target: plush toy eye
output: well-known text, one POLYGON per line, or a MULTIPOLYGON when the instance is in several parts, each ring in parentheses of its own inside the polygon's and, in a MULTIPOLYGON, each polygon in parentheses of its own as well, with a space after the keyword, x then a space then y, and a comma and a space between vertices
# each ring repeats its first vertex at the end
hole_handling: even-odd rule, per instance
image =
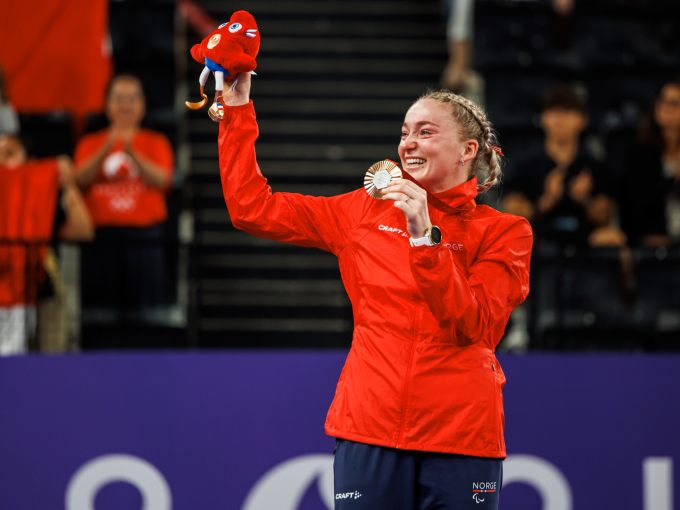
POLYGON ((229 31, 232 33, 238 32, 242 27, 243 26, 239 23, 233 23, 233 24, 229 26, 229 31))
POLYGON ((227 23, 222 23, 224 24, 219 25, 218 29, 220 29, 227 25, 227 23))

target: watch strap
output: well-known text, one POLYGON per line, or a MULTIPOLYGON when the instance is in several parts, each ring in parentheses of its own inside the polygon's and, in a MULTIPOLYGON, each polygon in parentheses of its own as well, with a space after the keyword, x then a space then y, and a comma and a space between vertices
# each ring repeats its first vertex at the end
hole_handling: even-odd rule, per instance
POLYGON ((419 238, 416 239, 412 238, 409 239, 410 244, 412 247, 425 246, 434 246, 435 244, 431 241, 430 237, 426 235, 426 236, 419 238))

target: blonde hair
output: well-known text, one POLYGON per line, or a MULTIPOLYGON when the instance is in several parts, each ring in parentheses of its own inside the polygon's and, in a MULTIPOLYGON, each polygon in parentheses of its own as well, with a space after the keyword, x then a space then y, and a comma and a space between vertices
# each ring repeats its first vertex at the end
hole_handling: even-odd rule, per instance
POLYGON ((501 155, 490 147, 497 144, 496 135, 491 126, 483 109, 473 102, 448 90, 429 91, 419 98, 416 102, 426 99, 430 99, 450 106, 453 117, 460 129, 461 139, 466 140, 475 139, 479 145, 479 149, 472 162, 469 176, 476 175, 478 180, 477 191, 482 193, 499 183, 502 175, 501 166, 501 155))

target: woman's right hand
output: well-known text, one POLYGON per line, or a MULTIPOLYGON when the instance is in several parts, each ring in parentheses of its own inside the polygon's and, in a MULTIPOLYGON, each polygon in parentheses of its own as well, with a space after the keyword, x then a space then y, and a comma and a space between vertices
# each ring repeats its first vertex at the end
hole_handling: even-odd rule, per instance
POLYGON ((233 91, 230 91, 233 81, 224 80, 223 101, 225 106, 237 106, 249 103, 249 99, 251 84, 251 73, 240 73, 236 75, 237 83, 233 91))

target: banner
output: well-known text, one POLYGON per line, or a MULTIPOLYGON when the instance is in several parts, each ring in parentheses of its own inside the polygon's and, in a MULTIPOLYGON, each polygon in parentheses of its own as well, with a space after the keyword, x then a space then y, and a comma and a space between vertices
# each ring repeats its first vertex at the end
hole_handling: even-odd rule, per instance
POLYGON ((16 0, 0 0, 0 64, 5 74, 10 102, 21 113, 50 113, 54 111, 68 111, 74 114, 84 114, 103 111, 106 89, 112 70, 110 51, 108 23, 108 0, 43 0, 39 2, 16 0))
MULTIPOLYGON (((138 509, 328 510, 333 508, 333 439, 324 435, 323 424, 347 353, 343 352, 279 352, 110 354, 0 358, 0 509, 7 510, 37 509, 96 510, 138 509)), ((504 464, 504 482, 500 498, 502 510, 600 510, 607 508, 638 510, 673 510, 673 492, 678 493, 678 469, 674 469, 680 457, 677 367, 680 356, 530 355, 518 357, 498 357, 508 381, 504 391, 508 458, 504 464)))

